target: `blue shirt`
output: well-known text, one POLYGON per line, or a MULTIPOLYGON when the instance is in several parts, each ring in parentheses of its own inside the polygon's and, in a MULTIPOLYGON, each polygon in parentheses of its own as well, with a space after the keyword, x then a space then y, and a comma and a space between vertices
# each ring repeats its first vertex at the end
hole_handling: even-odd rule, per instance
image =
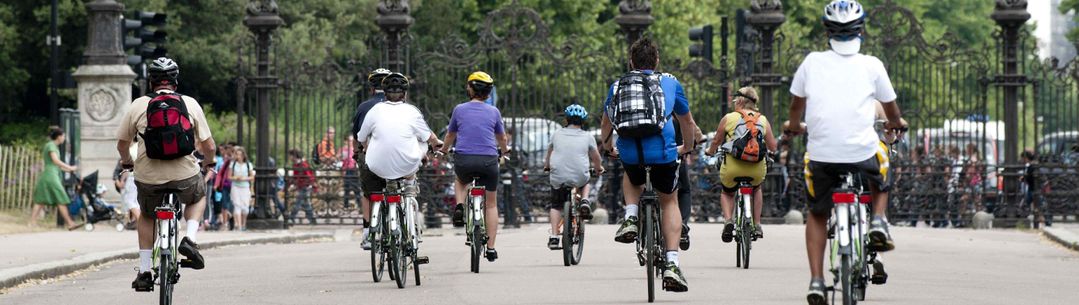
MULTIPOLYGON (((663 74, 660 78, 660 86, 664 93, 665 100, 664 115, 668 118, 661 135, 655 135, 641 139, 644 156, 644 163, 654 165, 674 162, 678 158, 677 145, 675 139, 675 129, 672 114, 684 115, 689 113, 689 106, 683 87, 677 79, 668 74, 663 74)), ((635 139, 619 137, 616 143, 622 162, 628 164, 639 164, 639 157, 635 139)), ((604 104, 604 110, 608 107, 612 96, 617 88, 612 83, 604 104)), ((641 70, 646 74, 654 74, 653 70, 641 70)))
POLYGON ((385 93, 381 92, 376 92, 372 97, 360 104, 357 108, 353 118, 352 135, 356 135, 358 133, 366 115, 371 109, 375 105, 381 102, 386 100, 385 93))

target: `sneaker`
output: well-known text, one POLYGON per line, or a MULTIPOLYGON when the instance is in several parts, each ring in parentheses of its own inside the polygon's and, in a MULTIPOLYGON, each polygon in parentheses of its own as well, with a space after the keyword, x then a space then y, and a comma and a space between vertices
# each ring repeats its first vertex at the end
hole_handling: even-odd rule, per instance
POLYGON ((663 288, 668 291, 677 292, 684 292, 688 291, 688 288, 686 280, 683 276, 679 267, 672 262, 668 262, 663 273, 663 288))
POLYGON ((562 248, 560 238, 556 237, 551 237, 550 239, 549 237, 548 248, 551 250, 561 250, 562 248))
POLYGON ((140 272, 132 283, 132 287, 135 291, 140 292, 149 292, 153 291, 154 283, 153 279, 153 275, 149 272, 140 272))
POLYGON ((758 239, 762 239, 764 235, 763 232, 762 226, 760 225, 756 225, 754 226, 753 239, 754 241, 758 239))
POLYGON ((362 241, 361 244, 361 248, 364 250, 368 251, 372 249, 372 243, 370 239, 365 237, 362 241))
POLYGON ((638 219, 636 216, 630 216, 624 220, 621 226, 618 230, 616 234, 615 241, 622 243, 632 243, 636 240, 638 233, 637 223, 638 219))
POLYGON ((874 261, 872 264, 873 273, 870 279, 873 284, 878 285, 884 285, 887 281, 888 275, 884 269, 883 263, 879 261, 874 261))
POLYGON ((206 266, 203 258, 199 251, 199 245, 191 241, 188 237, 184 237, 177 249, 180 254, 186 257, 186 259, 181 260, 181 267, 185 267, 197 270, 201 270, 206 266))
POLYGON ((807 301, 809 305, 828 305, 825 296, 825 287, 823 279, 813 279, 810 284, 809 289, 807 296, 807 301))
POLYGON ((684 251, 688 250, 690 247, 690 241, 688 233, 689 233, 690 228, 685 224, 683 224, 682 227, 681 234, 679 242, 679 248, 684 251))
POLYGON ((584 199, 582 199, 580 203, 578 208, 578 212, 581 218, 585 220, 589 220, 593 219, 592 213, 592 209, 588 200, 584 199))
POLYGON ((893 250, 895 246, 890 235, 888 225, 886 221, 881 217, 875 215, 870 223, 869 237, 870 243, 869 241, 868 249, 872 251, 885 252, 893 250))
POLYGON ((498 254, 496 250, 494 249, 488 248, 485 252, 485 256, 489 262, 493 262, 498 259, 498 254))
POLYGON ((457 204, 454 210, 452 222, 453 222, 454 227, 464 227, 465 224, 464 219, 464 205, 459 203, 460 204, 457 204))
POLYGON ((724 227, 721 238, 724 243, 730 243, 733 239, 734 224, 732 223, 727 223, 724 227))

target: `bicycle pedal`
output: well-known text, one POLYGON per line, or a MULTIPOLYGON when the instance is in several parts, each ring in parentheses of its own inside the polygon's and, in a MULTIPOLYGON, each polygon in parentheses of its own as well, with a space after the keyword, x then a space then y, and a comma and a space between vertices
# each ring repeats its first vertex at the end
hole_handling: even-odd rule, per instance
POLYGON ((428 264, 429 262, 429 257, 427 256, 419 256, 417 257, 416 258, 416 264, 428 264))
POLYGON ((187 259, 181 259, 179 263, 180 267, 185 268, 193 268, 193 263, 191 260, 187 259))
POLYGON ((639 263, 640 266, 645 266, 646 261, 645 260, 644 256, 640 251, 639 253, 638 251, 637 256, 639 263))

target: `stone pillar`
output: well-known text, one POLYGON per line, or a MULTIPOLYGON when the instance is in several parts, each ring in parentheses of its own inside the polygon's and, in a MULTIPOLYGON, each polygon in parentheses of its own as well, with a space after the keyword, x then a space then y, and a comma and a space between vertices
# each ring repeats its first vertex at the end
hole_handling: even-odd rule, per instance
MULTIPOLYGON (((1019 55, 1019 30, 1030 17, 1026 9, 1027 5, 1027 0, 996 0, 996 5, 991 17, 1001 27, 1001 36, 998 41, 1001 45, 999 53, 1000 67, 994 80, 995 85, 1001 87, 1003 91, 1005 134, 1004 161, 1004 189, 1006 206, 1017 206, 1021 200, 1019 176, 1023 166, 1018 161, 1019 142, 1019 107, 1020 91, 1029 84, 1026 76, 1019 71, 1020 60, 1019 55)), ((1036 220, 1038 215, 1034 215, 1036 220)))
MULTIPOLYGON (((256 0, 248 3, 246 15, 243 22, 255 36, 256 50, 256 75, 253 79, 256 92, 257 111, 256 132, 256 145, 257 149, 255 190, 257 191, 254 213, 251 217, 264 221, 269 221, 271 196, 276 196, 272 191, 272 184, 276 178, 276 169, 269 166, 270 150, 269 128, 270 106, 270 97, 278 86, 276 76, 271 74, 271 63, 270 52, 272 41, 272 33, 285 22, 278 16, 278 6, 274 0, 256 0)), ((254 228, 279 227, 279 225, 266 223, 264 224, 255 224, 254 228)), ((284 164, 285 160, 277 160, 279 164, 284 164)))
MULTIPOLYGON (((121 46, 119 23, 124 6, 112 0, 97 0, 86 5, 89 17, 87 48, 84 53, 85 64, 80 66, 73 75, 78 85, 78 107, 80 114, 80 144, 79 167, 83 175, 98 171, 100 184, 111 185, 113 170, 119 157, 116 147, 116 131, 132 100, 131 91, 131 83, 136 75, 126 63, 126 58, 121 46)), ((118 200, 118 194, 107 192, 108 200, 118 200)))
POLYGON ((392 71, 405 73, 405 63, 401 56, 401 41, 403 36, 414 21, 414 19, 409 15, 410 11, 408 0, 381 0, 377 7, 378 16, 376 18, 376 24, 381 28, 385 35, 386 43, 383 52, 383 57, 387 62, 386 67, 392 71))
POLYGON ((615 18, 615 22, 619 24, 625 37, 627 48, 640 38, 643 34, 654 21, 654 19, 651 15, 651 5, 649 0, 622 0, 619 5, 619 10, 620 14, 615 18))
POLYGON ((761 111, 765 116, 776 117, 775 91, 781 84, 781 75, 773 71, 774 55, 773 51, 776 31, 785 20, 781 2, 777 0, 752 0, 750 13, 746 18, 746 23, 759 33, 760 43, 759 59, 756 61, 757 67, 753 68, 752 83, 760 88, 761 111))

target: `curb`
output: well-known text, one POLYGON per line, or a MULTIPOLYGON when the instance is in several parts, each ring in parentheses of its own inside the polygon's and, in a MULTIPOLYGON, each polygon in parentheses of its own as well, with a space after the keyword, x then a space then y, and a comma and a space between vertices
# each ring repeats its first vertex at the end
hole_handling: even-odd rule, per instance
POLYGON ((1049 227, 1044 227, 1042 230, 1043 234, 1050 239, 1071 250, 1079 251, 1079 235, 1078 235, 1067 230, 1049 227))
MULTIPOLYGON (((134 250, 117 250, 82 255, 74 258, 58 261, 34 264, 0 271, 0 290, 11 288, 31 280, 53 278, 68 274, 97 265, 124 259, 137 259, 139 253, 134 250)), ((333 239, 335 234, 327 232, 305 233, 266 237, 253 237, 200 243, 200 249, 205 250, 226 246, 246 244, 284 244, 324 239, 333 239)))

